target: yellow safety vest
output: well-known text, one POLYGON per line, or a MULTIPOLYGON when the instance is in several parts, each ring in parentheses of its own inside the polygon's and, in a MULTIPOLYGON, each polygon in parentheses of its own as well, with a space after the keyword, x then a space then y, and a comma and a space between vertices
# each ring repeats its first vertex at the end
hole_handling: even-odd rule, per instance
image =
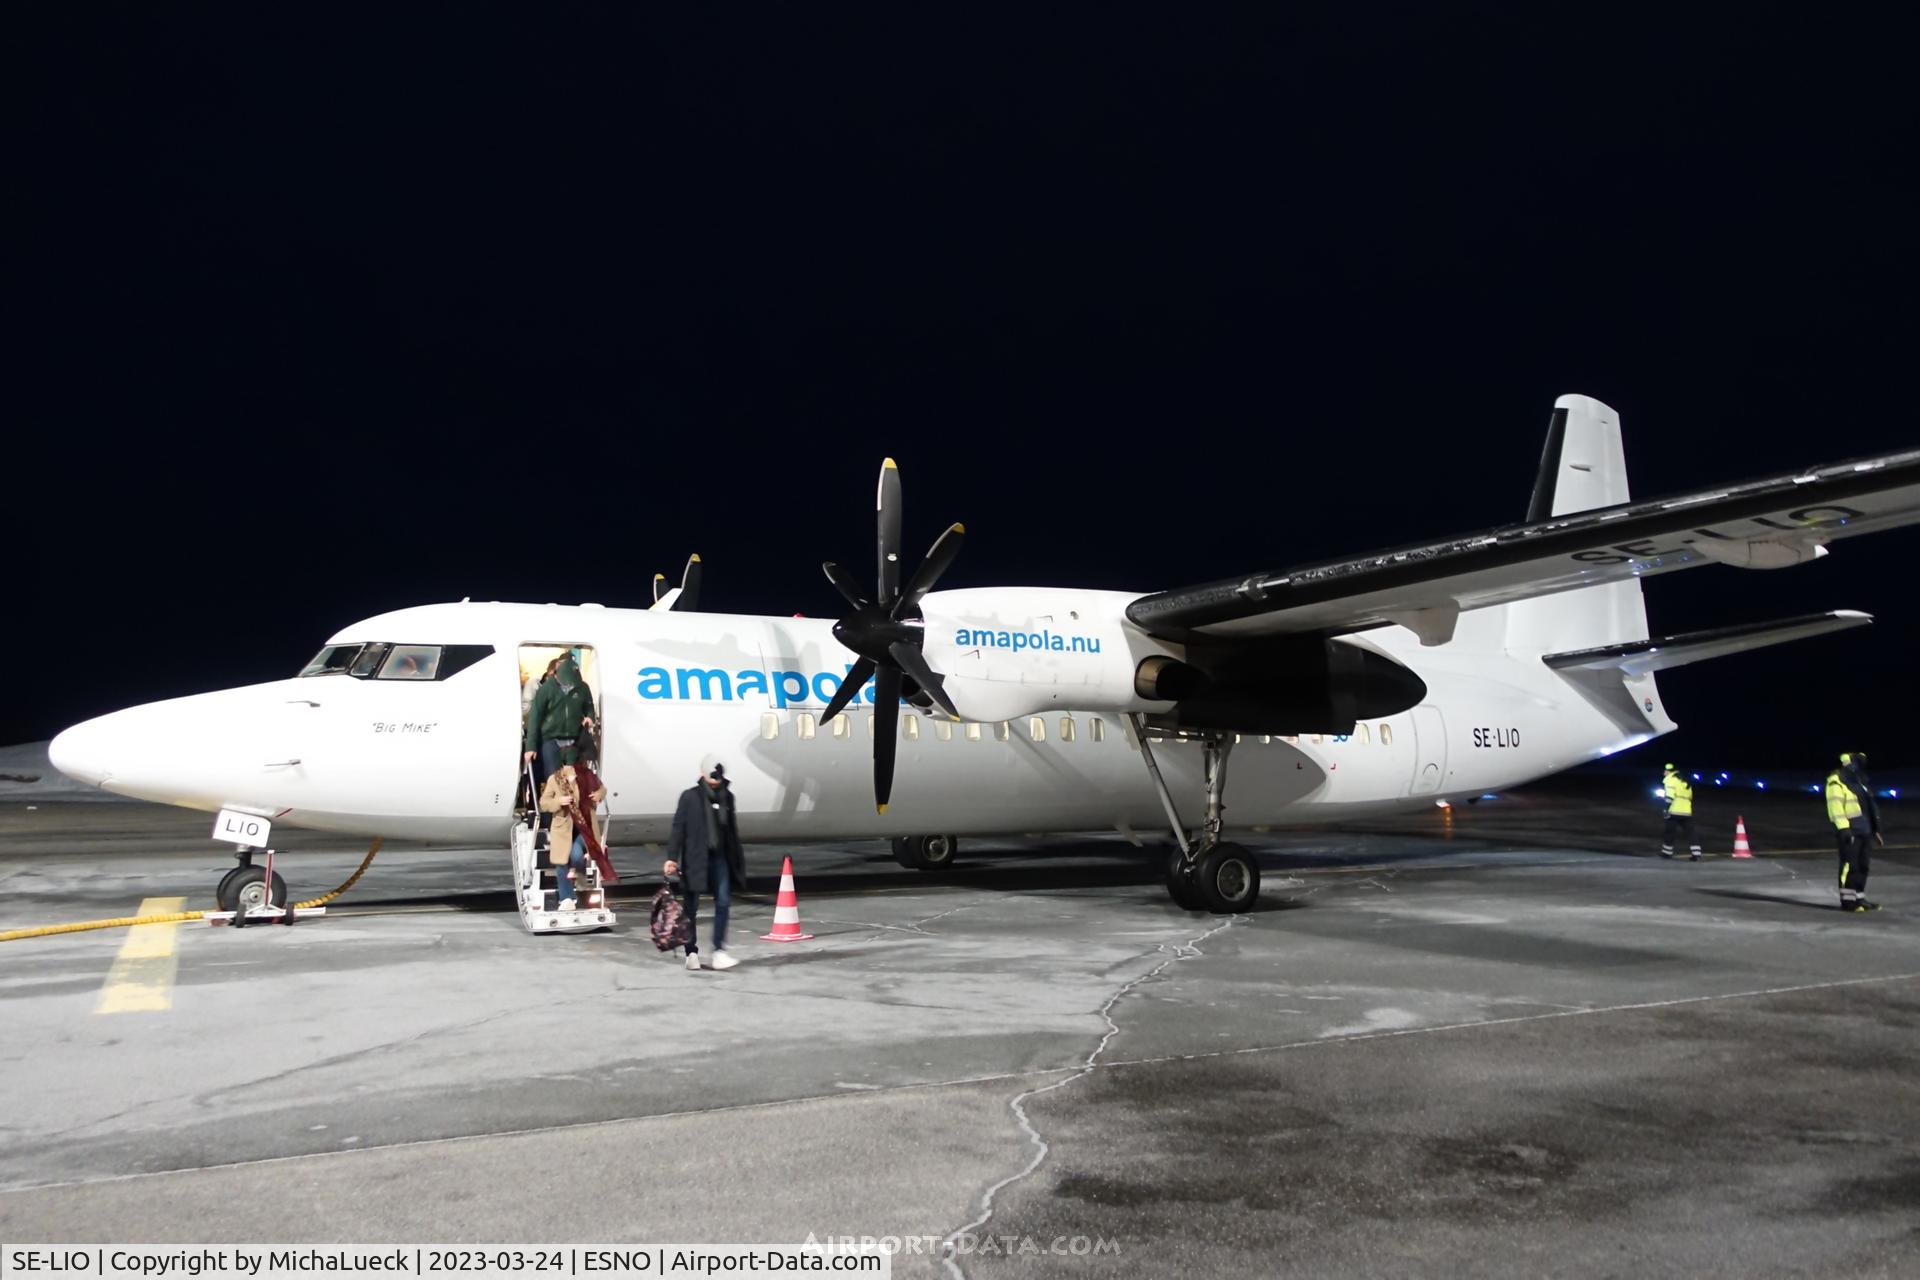
POLYGON ((1692 792, 1690 784, 1675 773, 1669 773, 1664 777, 1663 785, 1668 803, 1668 813, 1675 816, 1690 816, 1692 812, 1692 792))
POLYGON ((1826 777, 1825 796, 1828 816, 1837 829, 1844 830, 1851 826, 1852 821, 1864 816, 1858 795, 1842 780, 1837 769, 1826 777))

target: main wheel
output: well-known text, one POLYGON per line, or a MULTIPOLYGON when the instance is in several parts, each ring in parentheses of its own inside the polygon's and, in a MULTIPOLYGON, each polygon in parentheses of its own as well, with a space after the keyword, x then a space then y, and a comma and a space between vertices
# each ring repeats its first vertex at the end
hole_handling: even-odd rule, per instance
MULTIPOLYGON (((261 866, 238 867, 220 885, 219 904, 222 911, 249 911, 267 905, 267 892, 265 868, 261 866)), ((275 872, 272 879, 272 899, 274 904, 283 907, 289 905, 285 883, 279 873, 275 872)))
POLYGON ((1230 914, 1250 909, 1258 898, 1260 883, 1259 869, 1253 855, 1243 847, 1233 843, 1221 843, 1202 859, 1195 876, 1197 893, 1206 909, 1216 914, 1230 914))
POLYGON ((1166 876, 1166 886, 1175 904, 1186 910, 1200 910, 1201 904, 1193 877, 1188 872, 1183 850, 1176 846, 1170 850, 1166 876))
POLYGON ((891 842, 894 859, 903 867, 925 871, 946 869, 951 866, 957 851, 957 838, 951 835, 896 837, 891 842))

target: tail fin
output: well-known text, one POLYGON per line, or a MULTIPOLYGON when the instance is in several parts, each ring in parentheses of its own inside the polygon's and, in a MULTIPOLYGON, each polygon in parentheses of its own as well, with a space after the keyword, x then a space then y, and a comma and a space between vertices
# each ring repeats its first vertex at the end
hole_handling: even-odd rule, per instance
MULTIPOLYGON (((1565 395, 1556 400, 1527 517, 1530 523, 1629 501, 1629 491, 1619 415, 1603 402, 1582 395, 1565 395)), ((1629 580, 1503 605, 1506 617, 1505 642, 1508 650, 1545 653, 1562 652, 1645 641, 1649 634, 1640 582, 1629 580)))

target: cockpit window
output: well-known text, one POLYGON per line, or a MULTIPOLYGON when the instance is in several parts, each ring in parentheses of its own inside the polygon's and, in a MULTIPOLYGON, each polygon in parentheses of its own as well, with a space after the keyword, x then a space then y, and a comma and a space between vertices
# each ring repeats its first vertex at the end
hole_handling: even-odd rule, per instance
POLYGON ((378 679, 433 680, 440 660, 440 648, 436 646, 398 644, 393 646, 378 673, 378 679))
POLYGON ((384 643, 373 643, 365 646, 349 670, 349 674, 359 678, 370 678, 378 669, 392 645, 384 643))
POLYGON ((350 669, 364 646, 359 644, 329 646, 322 649, 298 674, 301 678, 345 673, 350 669))
POLYGON ((493 646, 476 644, 435 645, 385 642, 328 645, 298 673, 302 677, 337 674, 347 674, 359 679, 444 681, 495 653, 493 646))

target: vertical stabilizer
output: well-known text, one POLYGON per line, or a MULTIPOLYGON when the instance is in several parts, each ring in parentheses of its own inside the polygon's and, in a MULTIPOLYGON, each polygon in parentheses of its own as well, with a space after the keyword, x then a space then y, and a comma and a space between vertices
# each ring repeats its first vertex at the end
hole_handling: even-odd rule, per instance
MULTIPOLYGON (((1600 401, 1581 395, 1564 395, 1556 401, 1528 512, 1528 523, 1628 502, 1630 498, 1619 414, 1600 401)), ((1649 636, 1640 582, 1629 580, 1528 600, 1506 606, 1506 646, 1511 651, 1544 653, 1641 641, 1649 636)))

